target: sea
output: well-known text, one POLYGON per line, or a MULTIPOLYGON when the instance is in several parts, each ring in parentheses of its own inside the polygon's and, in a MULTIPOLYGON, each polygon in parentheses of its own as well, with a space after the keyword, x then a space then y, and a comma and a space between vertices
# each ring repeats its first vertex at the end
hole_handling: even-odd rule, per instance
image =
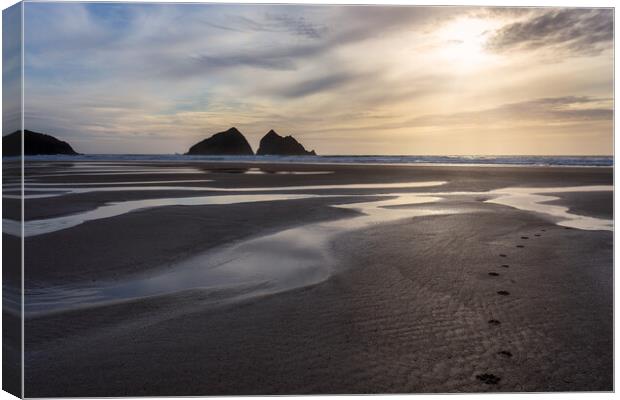
MULTIPOLYGON (((177 154, 90 154, 73 156, 59 155, 26 156, 25 160, 40 161, 95 161, 160 162, 227 162, 231 163, 240 162, 268 163, 337 164, 391 164, 414 165, 458 165, 481 166, 545 166, 612 167, 614 163, 614 156, 467 156, 456 155, 450 156, 402 155, 354 155, 302 156, 193 156, 177 154)), ((2 157, 5 162, 19 157, 2 157)))

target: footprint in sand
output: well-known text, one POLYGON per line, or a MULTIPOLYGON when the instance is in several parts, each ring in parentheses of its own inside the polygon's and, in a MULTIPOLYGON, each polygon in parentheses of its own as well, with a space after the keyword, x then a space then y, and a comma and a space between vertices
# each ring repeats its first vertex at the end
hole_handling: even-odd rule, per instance
POLYGON ((509 268, 509 265, 505 264, 502 264, 501 267, 505 268, 509 268))
POLYGON ((476 378, 483 383, 491 385, 492 384, 498 384, 501 379, 501 378, 493 374, 485 374, 487 373, 483 374, 476 375, 476 378))
POLYGON ((503 291, 498 291, 497 294, 504 296, 506 296, 510 294, 508 291, 505 291, 501 290, 503 291))
POLYGON ((499 276, 499 273, 493 272, 489 272, 488 275, 493 276, 499 276))
POLYGON ((518 245, 515 247, 519 248, 523 248, 526 246, 522 245, 518 245))
POLYGON ((496 326, 501 324, 501 322, 495 319, 492 319, 487 322, 491 325, 495 325, 496 326))
POLYGON ((510 358, 512 357, 512 353, 508 351, 499 351, 497 354, 501 357, 506 358, 510 358))

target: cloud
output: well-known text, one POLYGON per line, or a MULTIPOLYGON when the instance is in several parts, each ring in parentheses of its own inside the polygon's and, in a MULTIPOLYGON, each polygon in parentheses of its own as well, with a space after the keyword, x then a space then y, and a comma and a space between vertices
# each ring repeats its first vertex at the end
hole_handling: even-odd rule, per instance
POLYGON ((246 16, 232 15, 228 16, 226 23, 211 21, 205 21, 206 24, 216 28, 229 31, 250 33, 252 32, 287 33, 312 39, 319 39, 324 36, 328 30, 326 26, 321 24, 310 22, 303 16, 295 16, 284 13, 273 13, 267 12, 259 19, 246 16))
POLYGON ((194 57, 195 62, 195 67, 200 71, 207 73, 211 72, 217 68, 251 67, 278 70, 290 70, 295 68, 294 62, 287 55, 263 54, 242 54, 220 55, 203 55, 194 57))
POLYGON ((267 19, 273 21, 287 30, 285 31, 291 32, 297 35, 313 39, 319 39, 325 35, 328 31, 326 26, 307 21, 304 16, 295 17, 285 14, 267 14, 267 19))
MULTIPOLYGON (((406 29, 420 29, 432 23, 445 22, 450 14, 448 10, 411 7, 375 7, 352 6, 348 7, 328 7, 315 10, 301 7, 309 13, 308 17, 282 13, 266 12, 259 17, 235 16, 229 17, 227 24, 207 22, 210 26, 233 31, 245 38, 250 34, 258 32, 268 34, 264 37, 257 36, 251 47, 242 44, 234 49, 226 48, 193 56, 190 63, 176 63, 166 71, 175 77, 184 77, 207 73, 212 73, 215 69, 243 67, 282 71, 298 69, 298 64, 309 58, 327 54, 344 46, 382 37, 406 29), (303 37, 303 41, 291 41, 284 34, 291 34, 303 37), (175 70, 176 64, 180 70, 175 70), (319 23, 314 20, 324 21, 319 23)), ((284 10, 295 10, 295 7, 288 7, 284 10)))
POLYGON ((27 66, 51 73, 71 71, 71 76, 91 79, 96 75, 124 75, 133 79, 161 79, 184 80, 205 76, 212 79, 214 73, 228 73, 236 69, 254 69, 272 71, 290 71, 299 69, 299 65, 310 58, 321 57, 349 45, 384 37, 402 30, 422 29, 430 24, 446 20, 456 10, 410 7, 368 7, 360 6, 338 7, 268 6, 212 6, 128 5, 34 4, 27 6, 27 66))
MULTIPOLYGON (((452 7, 328 6, 68 3, 35 3, 26 4, 26 122, 29 128, 57 135, 78 144, 82 152, 184 152, 194 141, 233 125, 238 126, 253 144, 270 128, 288 131, 303 139, 335 148, 371 153, 402 150, 390 136, 429 129, 458 131, 464 126, 479 126, 484 123, 517 125, 524 121, 537 121, 538 125, 584 123, 608 120, 611 107, 603 98, 611 97, 611 60, 604 56, 578 59, 552 68, 537 56, 525 57, 512 51, 529 41, 508 41, 510 25, 531 23, 543 15, 563 10, 535 9, 499 9, 452 7), (484 38, 492 35, 501 45, 472 64, 469 52, 480 51, 470 36, 449 29, 473 18, 494 20, 484 38), (372 147, 380 136, 384 147, 394 146, 396 150, 372 147), (592 97, 564 97, 568 93, 585 94, 592 97), (348 146, 347 138, 353 139, 359 148, 348 146), (500 43, 499 32, 507 36, 500 43), (518 103, 518 99, 536 99, 518 103)), ((550 39, 549 50, 568 49, 579 40, 563 41, 550 39)), ((585 9, 578 19, 581 25, 596 19, 585 9)), ((549 27, 543 37, 556 37, 549 27)))
POLYGON ((284 97, 291 98, 303 97, 329 90, 337 88, 358 78, 358 75, 349 73, 336 73, 314 79, 298 82, 275 92, 275 94, 278 94, 284 97))
POLYGON ((412 119, 403 124, 409 126, 427 126, 464 125, 491 123, 507 123, 512 124, 524 122, 541 121, 549 123, 585 121, 611 121, 613 117, 613 108, 601 106, 610 102, 612 99, 602 99, 585 96, 563 96, 565 97, 543 98, 505 104, 493 108, 477 111, 423 116, 412 119))
POLYGON ((22 29, 21 18, 22 5, 19 3, 10 7, 3 11, 3 25, 2 29, 3 33, 2 46, 3 67, 2 74, 3 87, 2 94, 2 127, 4 135, 9 134, 17 130, 21 129, 21 121, 22 117, 21 106, 22 98, 21 94, 22 88, 22 71, 20 38, 22 29))
POLYGON ((536 13, 538 9, 533 7, 514 7, 504 6, 502 7, 485 7, 475 8, 471 11, 471 15, 476 17, 485 18, 494 18, 498 17, 503 18, 514 18, 521 17, 529 15, 536 13))
POLYGON ((551 48, 559 52, 577 55, 588 55, 597 54, 612 45, 613 39, 613 9, 554 9, 526 20, 513 23, 503 27, 492 34, 487 43, 487 48, 493 51, 500 52, 515 50, 530 50, 542 48, 551 48))
POLYGON ((504 104, 495 107, 479 110, 462 112, 424 115, 395 122, 390 120, 384 123, 353 127, 349 130, 355 131, 364 130, 371 131, 390 130, 408 128, 443 128, 447 129, 498 126, 508 126, 513 128, 520 125, 545 125, 562 124, 566 126, 576 124, 600 122, 612 122, 613 116, 612 99, 583 96, 562 96, 564 97, 542 98, 504 104))

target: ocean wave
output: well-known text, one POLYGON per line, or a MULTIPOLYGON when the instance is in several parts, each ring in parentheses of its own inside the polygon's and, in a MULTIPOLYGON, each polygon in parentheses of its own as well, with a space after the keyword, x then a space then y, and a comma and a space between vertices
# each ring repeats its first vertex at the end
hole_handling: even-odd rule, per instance
MULTIPOLYGON (((161 155, 107 154, 105 155, 80 155, 74 156, 60 155, 26 156, 24 161, 87 161, 100 162, 109 161, 140 162, 146 161, 153 162, 172 162, 176 161, 191 162, 233 162, 309 164, 402 164, 421 165, 425 164, 436 165, 440 164, 449 165, 487 165, 542 166, 574 166, 605 167, 614 166, 614 156, 397 156, 363 155, 357 156, 343 155, 321 156, 190 156, 177 154, 171 155, 161 155)), ((3 161, 19 160, 19 157, 3 157, 3 161)))

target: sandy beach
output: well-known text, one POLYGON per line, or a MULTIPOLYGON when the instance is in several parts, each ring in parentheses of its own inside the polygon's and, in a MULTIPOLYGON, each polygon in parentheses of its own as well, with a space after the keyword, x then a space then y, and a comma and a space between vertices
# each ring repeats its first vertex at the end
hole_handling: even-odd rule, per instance
POLYGON ((3 265, 2 390, 21 398, 201 397, 208 396, 614 392, 614 304, 615 6, 609 0, 577 7, 545 2, 528 5, 398 4, 199 3, 25 1, 3 9, 3 265))
MULTIPOLYGON (((26 397, 178 395, 400 393, 553 391, 612 391, 613 387, 613 169, 609 168, 185 163, 53 163, 43 161, 26 164, 26 253, 25 392, 26 397)), ((19 199, 3 198, 6 212, 19 210, 19 199)), ((5 241, 18 240, 5 232, 5 241)))

